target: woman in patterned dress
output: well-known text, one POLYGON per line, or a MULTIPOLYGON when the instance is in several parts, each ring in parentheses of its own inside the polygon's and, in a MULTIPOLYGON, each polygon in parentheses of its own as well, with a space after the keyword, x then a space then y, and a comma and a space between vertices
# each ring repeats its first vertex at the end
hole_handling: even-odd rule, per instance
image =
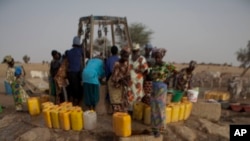
POLYGON ((187 90, 192 88, 191 81, 192 83, 193 72, 195 68, 196 64, 196 62, 192 60, 191 62, 190 60, 189 66, 180 70, 177 75, 175 79, 175 86, 174 86, 176 90, 179 90, 184 91, 184 94, 187 95, 187 90))
POLYGON ((129 111, 132 111, 134 103, 141 100, 144 95, 143 87, 143 83, 144 79, 143 76, 145 72, 148 68, 148 65, 146 60, 144 56, 140 55, 140 48, 139 44, 133 44, 132 53, 131 57, 129 58, 130 72, 130 77, 131 77, 129 85, 128 95, 129 107, 129 111))
MULTIPOLYGON (((15 66, 15 63, 14 58, 13 58, 9 55, 5 57, 3 62, 8 64, 8 67, 6 73, 6 80, 5 80, 11 87, 13 97, 15 105, 16 111, 23 111, 25 108, 26 105, 28 105, 23 103, 27 102, 28 95, 27 94, 23 87, 24 87, 25 83, 24 79, 25 73, 23 66, 15 66)), ((27 110, 27 107, 26 108, 27 110)))
POLYGON ((108 88, 110 97, 110 102, 112 106, 113 112, 127 112, 128 105, 127 96, 127 90, 128 84, 130 80, 130 73, 128 61, 129 56, 130 52, 130 48, 128 47, 124 47, 121 51, 120 53, 121 57, 119 60, 120 61, 115 62, 113 69, 113 71, 108 82, 108 88))
POLYGON ((166 107, 166 103, 167 87, 166 80, 168 80, 168 78, 172 76, 175 71, 175 67, 162 61, 162 59, 164 56, 167 50, 160 48, 156 50, 155 55, 155 63, 152 68, 151 72, 150 76, 151 75, 153 83, 151 98, 151 104, 150 102, 151 108, 151 122, 152 132, 156 138, 157 137, 160 136, 160 130, 164 128, 166 123, 165 118, 166 120, 166 115, 165 111, 166 107))

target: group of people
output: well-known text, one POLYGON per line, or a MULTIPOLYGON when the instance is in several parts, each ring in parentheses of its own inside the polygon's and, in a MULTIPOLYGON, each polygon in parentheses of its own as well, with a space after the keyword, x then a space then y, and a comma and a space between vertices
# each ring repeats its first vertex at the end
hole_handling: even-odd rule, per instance
POLYGON ((166 116, 165 111, 167 90, 171 83, 174 89, 181 90, 185 92, 191 88, 192 71, 195 69, 195 61, 191 61, 188 67, 181 70, 177 71, 174 65, 164 62, 163 58, 166 54, 167 50, 163 48, 158 48, 154 47, 150 44, 145 44, 145 54, 141 55, 141 49, 140 45, 134 43, 132 47, 128 46, 125 46, 119 50, 115 45, 110 48, 111 56, 105 59, 103 59, 99 54, 95 55, 91 58, 88 56, 83 57, 82 44, 79 37, 75 36, 73 40, 73 44, 71 49, 66 51, 64 55, 61 57, 60 53, 54 50, 52 52, 53 59, 51 62, 50 71, 50 75, 52 87, 51 91, 55 96, 55 102, 59 103, 67 99, 75 105, 80 105, 80 103, 84 103, 89 109, 95 109, 96 106, 99 100, 100 84, 105 78, 108 88, 107 96, 112 108, 113 112, 125 112, 132 113, 134 104, 141 101, 151 106, 151 112, 152 132, 154 136, 159 136, 162 129, 164 129, 166 116), (89 58, 84 68, 83 66, 83 58, 89 58), (66 90, 67 95, 63 94, 66 90))
POLYGON ((106 66, 110 73, 110 64, 113 63, 112 72, 108 79, 108 93, 110 98, 110 102, 113 108, 114 112, 124 111, 127 112, 133 112, 133 105, 136 103, 141 101, 151 106, 151 118, 152 132, 155 136, 159 136, 162 129, 164 129, 166 116, 165 111, 167 90, 171 80, 173 81, 171 87, 174 89, 181 90, 185 92, 192 87, 191 85, 192 73, 195 68, 196 61, 191 61, 188 67, 177 71, 174 65, 167 63, 163 61, 163 57, 165 56, 167 51, 163 48, 155 48, 150 44, 145 44, 145 52, 144 56, 140 54, 140 48, 139 44, 133 44, 131 52, 130 47, 124 47, 120 52, 120 59, 114 62, 115 55, 110 57, 106 62, 106 66))

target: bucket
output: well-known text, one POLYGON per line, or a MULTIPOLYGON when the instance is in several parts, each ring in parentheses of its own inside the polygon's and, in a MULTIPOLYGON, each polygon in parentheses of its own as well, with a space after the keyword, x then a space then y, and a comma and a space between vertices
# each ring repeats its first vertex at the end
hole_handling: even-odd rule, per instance
POLYGON ((183 96, 183 94, 184 92, 180 90, 173 90, 172 102, 180 102, 183 96))
POLYGON ((10 84, 6 81, 4 81, 5 91, 5 92, 7 95, 11 95, 12 93, 12 89, 10 84))
POLYGON ((84 114, 84 129, 89 130, 95 129, 97 125, 97 116, 96 112, 92 110, 87 110, 89 111, 85 111, 84 114))
POLYGON ((188 90, 187 92, 188 100, 192 102, 197 102, 199 91, 200 90, 191 89, 193 90, 188 90))

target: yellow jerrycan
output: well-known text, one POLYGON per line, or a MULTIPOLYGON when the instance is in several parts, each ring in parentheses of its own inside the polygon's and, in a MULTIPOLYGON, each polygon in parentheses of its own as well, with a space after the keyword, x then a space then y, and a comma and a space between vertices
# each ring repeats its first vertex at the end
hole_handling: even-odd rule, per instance
POLYGON ((131 118, 129 114, 127 113, 119 112, 115 112, 117 113, 114 113, 112 117, 113 119, 113 129, 115 133, 115 135, 122 137, 126 137, 130 136, 132 131, 131 126, 132 126, 131 123, 131 118))
POLYGON ((47 107, 51 107, 55 105, 51 102, 45 102, 41 104, 42 109, 46 109, 47 107))
POLYGON ((144 113, 143 120, 144 124, 149 125, 151 124, 151 107, 147 105, 145 105, 144 109, 144 113))
POLYGON ((192 108, 192 102, 187 102, 183 103, 185 104, 184 119, 185 120, 187 120, 191 114, 192 108))
POLYGON ((47 108, 43 109, 42 113, 43 111, 43 115, 46 127, 51 128, 52 128, 52 124, 50 112, 51 112, 52 108, 47 108))
POLYGON ((72 110, 70 114, 70 118, 71 126, 72 130, 77 131, 81 131, 83 128, 84 121, 83 120, 83 111, 81 110, 72 110))
POLYGON ((69 110, 62 109, 64 110, 60 110, 59 113, 59 117, 60 125, 61 129, 68 130, 70 130, 70 126, 71 128, 70 123, 70 115, 71 111, 69 110))
POLYGON ((184 103, 180 103, 179 106, 180 106, 179 115, 179 121, 184 120, 185 108, 185 104, 184 103))
POLYGON ((134 102, 133 109, 133 119, 138 120, 142 120, 143 116, 144 107, 144 103, 140 102, 136 102, 135 104, 134 102))
POLYGON ((27 105, 28 103, 28 108, 29 114, 32 116, 41 114, 40 113, 40 105, 39 98, 37 97, 32 97, 28 98, 27 105))
POLYGON ((171 122, 178 122, 179 121, 179 117, 180 105, 178 104, 172 104, 171 107, 172 108, 171 115, 171 122))
POLYGON ((57 129, 60 128, 59 115, 59 107, 55 107, 51 109, 50 114, 52 123, 52 127, 57 129))
POLYGON ((170 123, 172 118, 171 116, 172 114, 172 107, 168 106, 166 106, 166 123, 170 123))

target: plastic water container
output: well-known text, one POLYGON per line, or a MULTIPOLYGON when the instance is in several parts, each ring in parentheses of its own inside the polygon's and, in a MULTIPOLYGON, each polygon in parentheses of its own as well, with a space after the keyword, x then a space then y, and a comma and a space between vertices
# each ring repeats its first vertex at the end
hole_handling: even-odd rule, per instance
POLYGON ((180 105, 178 104, 172 104, 171 107, 172 108, 171 115, 171 122, 178 122, 179 120, 179 119, 180 105))
POLYGON ((4 81, 5 91, 5 92, 7 95, 11 95, 12 93, 12 89, 10 84, 6 81, 4 81))
POLYGON ((81 131, 83 127, 84 122, 83 119, 83 114, 82 110, 73 110, 72 112, 71 110, 70 117, 70 121, 72 130, 77 131, 81 131))
MULTIPOLYGON (((198 98, 199 90, 197 87, 196 89, 192 89, 187 91, 187 94, 189 101, 193 102, 197 102, 198 98)), ((215 98, 219 100, 219 94, 218 96, 216 94, 217 97, 215 98)))
POLYGON ((185 104, 182 104, 181 102, 180 106, 179 115, 179 121, 184 120, 185 108, 185 104))
POLYGON ((144 109, 144 113, 143 120, 144 124, 148 124, 147 125, 151 124, 151 107, 149 106, 145 106, 144 109))
POLYGON ((39 99, 36 97, 32 97, 28 98, 28 102, 27 100, 29 114, 33 116, 35 115, 39 115, 40 113, 40 108, 39 99))
POLYGON ((70 115, 71 111, 69 110, 60 110, 59 113, 59 117, 60 125, 61 129, 68 130, 70 130, 70 115))
POLYGON ((172 102, 180 102, 183 96, 183 93, 185 92, 178 90, 173 90, 172 102))
POLYGON ((133 109, 133 119, 138 120, 142 120, 144 108, 144 103, 140 102, 136 102, 135 104, 134 102, 133 109))
POLYGON ((51 120, 52 123, 52 127, 57 129, 60 128, 59 116, 59 112, 57 108, 53 108, 50 112, 51 120))
POLYGON ((192 102, 187 102, 183 103, 185 104, 184 119, 184 120, 188 119, 191 113, 192 107, 192 102))
POLYGON ((171 116, 172 112, 172 108, 170 106, 166 106, 166 123, 170 123, 172 120, 171 121, 172 117, 171 116))
POLYGON ((114 131, 116 136, 125 137, 126 137, 130 136, 132 131, 130 130, 132 130, 131 119, 130 115, 126 113, 121 112, 117 112, 115 113, 114 113, 112 117, 113 121, 113 131, 114 131))
POLYGON ((51 102, 45 102, 41 104, 42 109, 46 109, 46 108, 54 106, 55 105, 51 102))
POLYGON ((46 127, 51 128, 52 128, 52 123, 51 119, 50 112, 52 109, 53 108, 45 108, 47 109, 43 109, 43 115, 46 127))
POLYGON ((84 112, 84 118, 83 116, 84 122, 84 129, 89 130, 95 129, 97 125, 97 116, 96 112, 92 110, 89 110, 84 112))

